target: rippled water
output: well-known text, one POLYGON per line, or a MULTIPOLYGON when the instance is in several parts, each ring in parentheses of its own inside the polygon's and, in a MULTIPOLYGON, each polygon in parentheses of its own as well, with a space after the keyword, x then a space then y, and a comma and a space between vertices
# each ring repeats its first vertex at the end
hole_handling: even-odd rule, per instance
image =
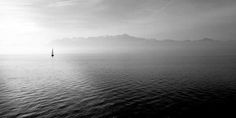
POLYGON ((187 117, 221 115, 225 116, 233 113, 236 101, 236 55, 195 56, 191 55, 173 56, 175 55, 141 54, 83 54, 79 55, 57 55, 52 59, 45 55, 25 55, 11 56, 1 55, 0 60, 0 117, 46 117, 50 118, 55 117, 142 117, 187 117))

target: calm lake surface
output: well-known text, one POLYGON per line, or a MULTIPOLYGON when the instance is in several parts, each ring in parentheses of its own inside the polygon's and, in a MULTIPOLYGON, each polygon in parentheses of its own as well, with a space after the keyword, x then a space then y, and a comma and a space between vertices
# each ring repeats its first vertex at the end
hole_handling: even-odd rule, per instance
POLYGON ((174 117, 199 117, 222 116, 233 115, 236 107, 236 54, 214 54, 210 55, 204 54, 196 54, 190 53, 177 55, 174 53, 167 54, 155 52, 157 53, 96 54, 57 54, 53 59, 48 55, 0 55, 0 117, 17 117, 21 118, 34 117, 52 118, 57 117, 67 118, 74 117, 113 117, 117 118, 134 117, 174 117))

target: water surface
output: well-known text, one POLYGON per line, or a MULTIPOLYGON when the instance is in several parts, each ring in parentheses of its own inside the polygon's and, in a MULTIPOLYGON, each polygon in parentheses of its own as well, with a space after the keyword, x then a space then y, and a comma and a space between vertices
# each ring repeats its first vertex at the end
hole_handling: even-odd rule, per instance
POLYGON ((173 53, 169 54, 153 53, 128 53, 124 54, 78 54, 56 55, 53 59, 46 55, 0 55, 0 117, 45 117, 49 118, 58 117, 116 117, 120 118, 127 117, 196 117, 223 116, 232 115, 235 107, 236 99, 236 55, 231 54, 221 55, 202 55, 186 54, 176 55, 173 53))

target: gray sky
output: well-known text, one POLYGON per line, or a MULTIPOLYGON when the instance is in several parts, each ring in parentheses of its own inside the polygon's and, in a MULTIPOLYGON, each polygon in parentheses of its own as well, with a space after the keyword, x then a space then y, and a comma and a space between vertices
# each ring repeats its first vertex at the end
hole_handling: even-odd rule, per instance
POLYGON ((131 35, 149 38, 155 38, 159 40, 165 39, 184 40, 195 40, 207 37, 219 40, 233 40, 236 35, 236 0, 1 0, 0 3, 0 43, 5 44, 9 43, 17 45, 28 42, 35 43, 35 42, 40 43, 54 39, 66 37, 74 37, 79 36, 83 37, 105 35, 110 35, 126 33, 131 35))

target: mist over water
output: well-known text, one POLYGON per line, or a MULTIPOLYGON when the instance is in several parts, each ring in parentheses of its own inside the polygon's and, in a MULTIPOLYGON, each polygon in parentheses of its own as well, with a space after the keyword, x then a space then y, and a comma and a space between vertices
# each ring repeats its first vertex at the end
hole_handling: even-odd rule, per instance
POLYGON ((198 117, 223 116, 232 115, 235 107, 236 99, 236 72, 236 56, 233 50, 221 50, 214 48, 214 50, 199 48, 180 48, 168 48, 161 50, 150 51, 150 50, 121 53, 117 53, 59 54, 55 54, 55 58, 50 58, 50 55, 0 55, 0 117, 74 117, 117 117, 121 118, 126 117, 198 117))
POLYGON ((222 118, 235 117, 236 101, 236 18, 236 0, 0 0, 0 118, 139 118, 213 118, 218 117, 222 118))

